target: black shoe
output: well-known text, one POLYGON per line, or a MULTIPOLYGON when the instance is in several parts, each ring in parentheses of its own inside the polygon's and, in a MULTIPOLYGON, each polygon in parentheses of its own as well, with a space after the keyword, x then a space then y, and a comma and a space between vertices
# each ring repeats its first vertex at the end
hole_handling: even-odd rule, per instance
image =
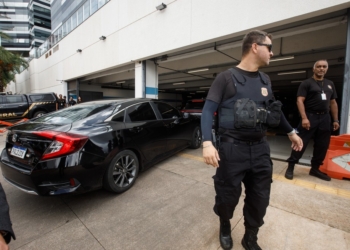
POLYGON ((231 235, 231 228, 230 221, 228 220, 224 220, 220 219, 220 244, 223 249, 226 250, 232 249, 233 245, 233 243, 231 235))
POLYGON ((285 174, 285 178, 289 179, 290 180, 294 179, 293 178, 293 173, 295 164, 294 163, 290 163, 289 162, 288 167, 285 174))
POLYGON ((314 176, 321 179, 326 181, 330 181, 331 179, 330 177, 319 170, 315 168, 311 168, 309 174, 309 175, 314 176))
POLYGON ((242 239, 241 243, 245 250, 262 250, 258 244, 257 243, 258 237, 257 239, 257 234, 259 229, 257 228, 247 228, 246 226, 246 230, 243 238, 242 239))

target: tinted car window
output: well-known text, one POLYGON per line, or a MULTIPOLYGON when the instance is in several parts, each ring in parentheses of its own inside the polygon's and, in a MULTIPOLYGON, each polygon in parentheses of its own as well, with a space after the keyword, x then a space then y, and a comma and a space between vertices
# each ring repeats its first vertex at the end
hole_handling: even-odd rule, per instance
POLYGON ((23 96, 6 96, 5 98, 7 103, 19 103, 24 101, 23 96))
POLYGON ((92 105, 78 105, 63 109, 46 115, 35 119, 35 122, 49 123, 62 124, 67 124, 84 119, 85 118, 90 117, 94 123, 102 121, 111 116, 114 109, 114 106, 110 104, 96 104, 92 105))
POLYGON ((115 115, 112 119, 112 121, 119 122, 124 122, 124 113, 126 112, 123 111, 115 115))
POLYGON ((147 121, 152 120, 156 120, 156 117, 154 112, 150 104, 148 102, 146 103, 138 104, 131 107, 127 109, 126 116, 126 121, 128 122, 147 121))
POLYGON ((158 108, 163 119, 167 119, 180 117, 179 116, 179 112, 173 107, 165 103, 163 103, 155 102, 155 104, 158 108))
POLYGON ((38 95, 30 95, 29 98, 30 98, 32 102, 47 101, 54 101, 55 99, 53 95, 51 94, 42 94, 38 95))

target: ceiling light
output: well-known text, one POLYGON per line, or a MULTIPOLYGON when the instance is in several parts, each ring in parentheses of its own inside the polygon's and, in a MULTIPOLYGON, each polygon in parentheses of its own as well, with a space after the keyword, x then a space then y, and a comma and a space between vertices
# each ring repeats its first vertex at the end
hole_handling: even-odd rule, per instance
POLYGON ((200 89, 210 89, 210 87, 200 87, 200 89))
POLYGON ((306 72, 304 69, 303 71, 299 71, 287 72, 278 73, 277 75, 284 75, 295 74, 306 73, 306 72))
POLYGON ((107 38, 104 36, 102 36, 98 38, 101 40, 105 40, 107 38))
POLYGON ((179 89, 174 89, 177 90, 186 90, 183 88, 179 89))
POLYGON ((166 4, 162 3, 160 5, 156 6, 156 9, 160 11, 166 8, 168 6, 166 4))
POLYGON ((198 93, 202 93, 207 91, 195 91, 198 93))
POLYGON ((180 82, 176 83, 173 83, 173 85, 182 85, 186 83, 184 82, 180 82))
POLYGON ((280 57, 272 59, 269 61, 272 62, 286 60, 294 59, 294 56, 286 56, 284 57, 280 57))
POLYGON ((126 82, 124 81, 118 81, 120 82, 116 82, 116 84, 121 84, 126 82))
POLYGON ((193 73, 198 72, 207 71, 210 69, 208 68, 204 68, 202 69, 201 69, 189 71, 186 73, 193 73))

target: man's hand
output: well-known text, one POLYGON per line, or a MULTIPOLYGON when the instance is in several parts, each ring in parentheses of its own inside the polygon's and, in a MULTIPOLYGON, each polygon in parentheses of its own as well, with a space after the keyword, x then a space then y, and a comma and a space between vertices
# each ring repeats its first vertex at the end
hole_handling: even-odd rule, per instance
POLYGON ((0 235, 0 250, 9 250, 9 247, 5 241, 5 240, 1 234, 0 235))
POLYGON ((295 133, 292 133, 294 134, 288 136, 290 140, 292 143, 291 147, 292 147, 293 150, 297 151, 301 151, 303 147, 303 142, 301 138, 295 133))
POLYGON ((338 122, 333 122, 333 129, 334 131, 338 130, 340 126, 338 122))
POLYGON ((308 130, 310 129, 310 123, 308 119, 307 118, 303 118, 302 121, 302 127, 308 130))
POLYGON ((218 161, 220 160, 218 152, 215 147, 214 147, 210 141, 207 141, 203 142, 203 155, 204 161, 207 165, 211 165, 214 167, 219 167, 218 161))

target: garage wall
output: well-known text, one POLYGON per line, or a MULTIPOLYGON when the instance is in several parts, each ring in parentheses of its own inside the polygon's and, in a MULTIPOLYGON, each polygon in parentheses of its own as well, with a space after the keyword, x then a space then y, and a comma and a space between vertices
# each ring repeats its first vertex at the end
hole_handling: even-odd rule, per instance
POLYGON ((169 6, 164 11, 158 11, 154 8, 162 2, 157 0, 111 0, 103 7, 58 43, 54 53, 51 48, 51 55, 46 58, 45 55, 38 59, 31 60, 28 70, 17 76, 17 83, 9 86, 7 90, 20 93, 49 91, 63 92, 66 85, 60 82, 79 78, 94 73, 125 65, 131 62, 146 59, 213 41, 225 38, 233 37, 243 34, 248 30, 258 28, 269 28, 350 7, 350 2, 343 0, 321 0, 316 3, 312 0, 303 0, 287 1, 273 0, 262 2, 260 0, 242 1, 223 0, 219 1, 205 0, 168 0, 162 1, 169 6), (98 40, 101 35, 108 37, 105 41, 98 40), (81 48, 81 53, 75 52, 81 48))

